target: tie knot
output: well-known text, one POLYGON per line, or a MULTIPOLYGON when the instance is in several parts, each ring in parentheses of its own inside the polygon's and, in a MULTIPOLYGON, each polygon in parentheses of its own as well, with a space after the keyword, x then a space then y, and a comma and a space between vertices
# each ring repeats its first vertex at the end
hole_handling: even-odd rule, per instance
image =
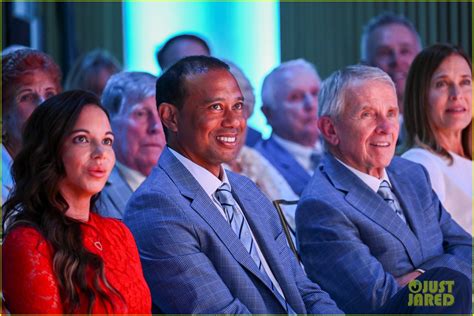
POLYGON ((380 185, 379 188, 378 192, 383 198, 387 200, 388 199, 393 200, 393 193, 391 190, 389 183, 385 180, 383 180, 380 185))
POLYGON ((383 180, 380 185, 380 188, 383 189, 383 188, 386 189, 390 189, 390 185, 389 184, 386 180, 383 180))
POLYGON ((223 183, 216 191, 215 194, 217 199, 222 205, 233 206, 235 205, 235 201, 233 197, 231 192, 230 187, 227 183, 223 183))

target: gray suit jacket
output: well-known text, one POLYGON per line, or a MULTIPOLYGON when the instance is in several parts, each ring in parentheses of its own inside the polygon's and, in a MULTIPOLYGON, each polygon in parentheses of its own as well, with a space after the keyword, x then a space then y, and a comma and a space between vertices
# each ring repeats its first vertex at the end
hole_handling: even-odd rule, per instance
POLYGON ((122 176, 118 168, 114 167, 104 188, 101 193, 100 198, 96 204, 98 211, 98 213, 105 217, 109 217, 113 218, 122 219, 123 218, 126 204, 133 193, 130 187, 122 176))
MULTIPOLYGON (((282 304, 231 227, 196 180, 167 147, 162 153, 158 165, 133 195, 126 209, 124 221, 135 237, 141 257, 144 274, 151 291, 155 313, 159 307, 162 312, 183 314, 200 313, 222 314, 247 313, 263 314, 270 313, 285 313, 282 304)), ((268 263, 285 296, 288 303, 297 313, 342 313, 324 291, 305 276, 288 246, 276 212, 269 201, 249 179, 227 171, 234 196, 240 205, 268 263)))
POLYGON ((395 192, 405 213, 409 225, 405 224, 383 199, 331 155, 326 155, 302 196, 297 208, 296 215, 297 237, 302 258, 308 276, 327 290, 346 313, 364 313, 381 306, 400 289, 396 282, 395 278, 419 268, 427 270, 436 267, 446 267, 460 272, 471 278, 471 259, 472 251, 471 238, 448 214, 432 190, 427 172, 422 166, 395 156, 386 170, 395 192))

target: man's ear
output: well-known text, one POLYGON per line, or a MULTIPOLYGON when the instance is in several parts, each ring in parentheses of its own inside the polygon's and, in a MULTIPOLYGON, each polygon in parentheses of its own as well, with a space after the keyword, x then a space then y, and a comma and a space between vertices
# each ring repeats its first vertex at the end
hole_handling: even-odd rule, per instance
POLYGON ((179 119, 178 110, 176 106, 172 104, 164 102, 160 104, 158 108, 158 112, 162 123, 169 131, 177 133, 178 129, 178 121, 179 119))
POLYGON ((334 123, 332 118, 328 116, 323 116, 318 119, 318 127, 322 135, 328 144, 335 146, 339 144, 339 137, 337 134, 334 123))

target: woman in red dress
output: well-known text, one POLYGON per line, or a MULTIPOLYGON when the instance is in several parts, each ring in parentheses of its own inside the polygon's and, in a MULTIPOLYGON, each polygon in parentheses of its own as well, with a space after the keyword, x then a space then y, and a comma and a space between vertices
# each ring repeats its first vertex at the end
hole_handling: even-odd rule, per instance
POLYGON ((23 147, 14 160, 12 170, 15 186, 3 208, 4 216, 3 274, 3 292, 7 309, 13 314, 40 313, 121 313, 149 314, 151 309, 150 292, 144 279, 136 244, 129 230, 119 220, 103 218, 94 212, 94 203, 105 184, 115 161, 112 145, 114 138, 110 125, 108 115, 95 95, 82 91, 69 91, 50 98, 35 110, 27 122, 23 134, 23 147))

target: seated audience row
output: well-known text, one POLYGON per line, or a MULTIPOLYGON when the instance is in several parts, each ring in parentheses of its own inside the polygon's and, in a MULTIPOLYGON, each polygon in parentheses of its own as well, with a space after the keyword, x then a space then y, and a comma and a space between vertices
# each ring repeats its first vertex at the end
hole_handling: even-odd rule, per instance
MULTIPOLYGON (((391 63, 386 70, 360 65, 345 67, 321 83, 315 67, 302 59, 282 63, 266 77, 262 88, 263 110, 274 131, 270 139, 258 143, 255 150, 246 146, 247 120, 252 112, 255 98, 247 78, 238 68, 212 57, 196 56, 173 61, 159 78, 143 72, 121 72, 109 78, 102 97, 104 108, 94 94, 83 91, 60 92, 60 68, 45 54, 28 49, 4 55, 4 104, 10 104, 4 114, 4 155, 13 156, 12 180, 4 182, 4 206, 3 289, 8 308, 15 313, 49 312, 54 313, 294 313, 470 313, 472 238, 470 204, 472 158, 470 150, 472 81, 471 60, 457 47, 439 44, 423 50, 414 60, 405 86, 404 70, 391 63), (446 306, 415 306, 410 303, 410 282, 453 280, 454 305, 446 306), (294 208, 287 215, 292 229, 297 231, 299 248, 308 278, 289 249, 271 199, 296 199, 301 195, 295 218, 294 208), (405 157, 425 165, 426 169, 394 155, 400 128, 400 98, 404 99, 405 157), (45 59, 32 67, 25 60, 45 59), (19 294, 29 290, 28 300, 19 294)), ((373 21, 365 34, 366 43, 387 37, 384 32, 408 30, 414 40, 410 47, 422 47, 413 27, 388 15, 373 21)), ((401 42, 387 49, 401 50, 406 43, 401 42)), ((382 66, 384 45, 378 51, 382 66)))

